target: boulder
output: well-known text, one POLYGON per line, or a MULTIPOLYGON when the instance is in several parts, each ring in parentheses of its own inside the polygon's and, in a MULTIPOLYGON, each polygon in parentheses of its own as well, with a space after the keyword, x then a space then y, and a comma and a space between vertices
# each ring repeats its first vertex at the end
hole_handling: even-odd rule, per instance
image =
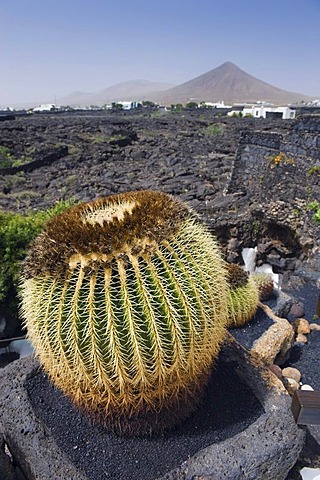
POLYGON ((5 446, 4 440, 1 434, 0 435, 0 479, 7 480, 17 480, 17 478, 11 461, 9 457, 5 452, 4 444, 5 446))
POLYGON ((282 318, 282 315, 286 315, 291 305, 291 298, 287 295, 280 291, 278 295, 265 304, 260 303, 259 308, 253 320, 239 328, 229 330, 239 342, 243 346, 256 354, 269 366, 275 363, 279 365, 283 364, 290 354, 294 341, 294 331, 292 326, 286 318, 282 318))

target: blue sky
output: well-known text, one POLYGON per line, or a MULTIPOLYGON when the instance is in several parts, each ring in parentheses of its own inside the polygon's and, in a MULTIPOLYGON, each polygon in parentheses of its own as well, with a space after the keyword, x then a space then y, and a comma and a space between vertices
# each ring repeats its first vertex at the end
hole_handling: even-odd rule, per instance
POLYGON ((226 61, 231 61, 247 72, 267 82, 284 89, 320 97, 320 0, 78 0, 0 0, 0 106, 24 102, 59 101, 59 97, 75 91, 94 92, 118 83, 139 78, 176 84, 183 83, 216 67, 226 61))

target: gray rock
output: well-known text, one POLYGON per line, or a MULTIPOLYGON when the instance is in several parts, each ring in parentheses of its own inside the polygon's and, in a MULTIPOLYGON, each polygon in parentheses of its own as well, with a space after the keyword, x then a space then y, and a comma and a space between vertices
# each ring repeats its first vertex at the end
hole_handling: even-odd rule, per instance
POLYGON ((294 318, 299 318, 303 317, 305 312, 303 303, 301 302, 297 302, 299 303, 294 303, 291 308, 290 313, 294 318))
POLYGON ((320 468, 320 425, 310 426, 306 427, 306 439, 305 444, 302 450, 299 458, 302 465, 311 468, 320 468))
POLYGON ((17 480, 13 466, 10 460, 10 459, 5 452, 4 447, 4 440, 2 436, 0 434, 0 479, 3 480, 17 480))

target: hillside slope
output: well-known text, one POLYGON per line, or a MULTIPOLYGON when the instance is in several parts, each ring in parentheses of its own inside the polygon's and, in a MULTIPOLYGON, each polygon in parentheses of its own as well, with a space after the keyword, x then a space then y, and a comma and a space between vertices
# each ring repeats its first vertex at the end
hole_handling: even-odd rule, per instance
POLYGON ((230 104, 240 102, 248 102, 265 101, 280 104, 285 104, 297 102, 308 99, 308 96, 298 93, 290 92, 280 89, 254 77, 242 70, 231 62, 227 62, 214 69, 191 80, 163 92, 158 92, 152 96, 151 100, 157 101, 165 104, 176 103, 180 102, 185 103, 191 100, 196 102, 207 101, 216 102, 224 100, 225 104, 230 104))

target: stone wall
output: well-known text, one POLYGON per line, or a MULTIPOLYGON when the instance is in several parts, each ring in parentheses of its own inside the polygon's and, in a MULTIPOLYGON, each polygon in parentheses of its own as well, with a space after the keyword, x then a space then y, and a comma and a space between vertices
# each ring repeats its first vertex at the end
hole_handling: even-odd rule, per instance
POLYGON ((291 129, 286 133, 260 132, 244 132, 241 137, 228 186, 225 192, 250 196, 261 202, 269 201, 275 198, 284 201, 319 199, 320 171, 320 116, 301 117, 294 122, 291 129))
POLYGON ((60 146, 51 151, 46 154, 42 154, 40 158, 18 166, 4 168, 0 168, 0 175, 13 175, 19 172, 29 172, 36 169, 40 168, 44 166, 51 165, 55 161, 67 156, 68 154, 68 146, 60 146))

